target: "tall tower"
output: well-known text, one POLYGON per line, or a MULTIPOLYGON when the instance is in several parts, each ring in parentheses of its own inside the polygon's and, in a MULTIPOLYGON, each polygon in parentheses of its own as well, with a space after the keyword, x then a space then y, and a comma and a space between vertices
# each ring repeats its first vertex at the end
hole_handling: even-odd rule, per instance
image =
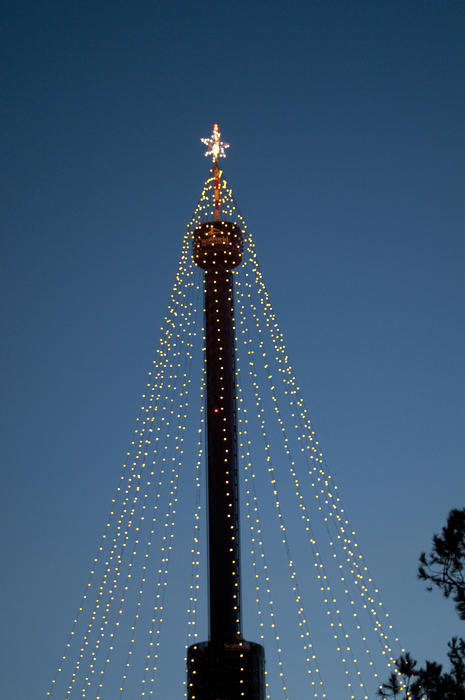
POLYGON ((205 271, 206 384, 207 388, 206 413, 207 438, 209 589, 209 641, 194 644, 187 650, 188 700, 265 700, 264 664, 264 651, 263 646, 243 640, 241 626, 241 593, 239 491, 237 453, 236 397, 234 332, 234 306, 232 269, 241 264, 243 243, 241 230, 236 224, 221 218, 221 173, 217 162, 229 145, 221 141, 219 126, 215 123, 211 137, 201 140, 208 146, 206 154, 213 157, 215 186, 215 219, 200 223, 194 231, 193 252, 195 263, 205 271))

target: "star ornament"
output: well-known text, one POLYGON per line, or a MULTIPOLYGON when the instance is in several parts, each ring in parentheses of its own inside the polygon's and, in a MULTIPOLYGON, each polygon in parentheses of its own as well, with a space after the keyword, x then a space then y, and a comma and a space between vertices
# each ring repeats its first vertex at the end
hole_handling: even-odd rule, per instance
POLYGON ((220 140, 221 134, 219 130, 218 124, 214 124, 213 129, 212 135, 207 138, 201 138, 201 142, 207 146, 207 150, 205 153, 206 158, 211 155, 213 162, 217 161, 219 157, 226 157, 225 149, 229 148, 229 144, 224 142, 220 140))

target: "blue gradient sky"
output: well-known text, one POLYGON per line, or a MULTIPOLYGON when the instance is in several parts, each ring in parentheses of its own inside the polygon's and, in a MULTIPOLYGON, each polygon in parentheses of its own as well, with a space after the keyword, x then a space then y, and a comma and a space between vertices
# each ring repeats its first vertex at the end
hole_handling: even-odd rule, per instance
POLYGON ((42 697, 65 639, 126 448, 174 275, 181 239, 209 169, 199 140, 217 120, 230 147, 225 170, 257 243, 262 267, 315 425, 361 543, 403 643, 418 658, 444 659, 447 638, 462 631, 451 603, 425 591, 416 578, 416 561, 452 508, 465 506, 464 142, 465 9, 462 2, 102 2, 45 2, 4 2, 0 47, 1 56, 2 408, 1 653, 0 697, 11 700, 42 697))

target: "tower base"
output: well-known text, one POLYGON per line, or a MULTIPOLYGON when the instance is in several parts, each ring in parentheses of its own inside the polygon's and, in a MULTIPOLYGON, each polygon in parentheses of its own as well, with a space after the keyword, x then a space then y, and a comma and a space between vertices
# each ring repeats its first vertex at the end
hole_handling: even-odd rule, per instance
POLYGON ((264 650, 262 646, 255 643, 243 640, 230 642, 201 642, 189 647, 187 659, 188 687, 188 700, 240 700, 244 697, 248 700, 265 700, 265 665, 264 650))

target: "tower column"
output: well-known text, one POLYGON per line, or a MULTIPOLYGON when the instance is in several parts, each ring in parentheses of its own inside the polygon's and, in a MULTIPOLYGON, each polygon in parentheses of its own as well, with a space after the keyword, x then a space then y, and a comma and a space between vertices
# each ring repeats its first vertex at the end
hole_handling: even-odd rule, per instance
POLYGON ((213 155, 215 186, 215 220, 200 223, 194 230, 193 251, 195 263, 205 271, 205 308, 206 376, 207 396, 206 403, 208 494, 209 609, 209 641, 192 645, 188 650, 187 660, 188 680, 188 700, 265 700, 264 651, 262 645, 245 641, 242 636, 241 625, 239 484, 238 480, 233 286, 232 269, 241 264, 243 244, 241 230, 235 223, 220 219, 221 199, 220 174, 217 161, 227 145, 220 141, 219 127, 215 124, 212 138, 203 140, 209 148, 206 155, 213 155))
POLYGON ((209 612, 210 640, 232 642, 241 637, 240 548, 239 525, 239 493, 237 463, 237 446, 233 303, 232 275, 230 270, 222 265, 213 264, 205 272, 205 314, 207 397, 206 409, 208 470, 209 568, 209 612))

